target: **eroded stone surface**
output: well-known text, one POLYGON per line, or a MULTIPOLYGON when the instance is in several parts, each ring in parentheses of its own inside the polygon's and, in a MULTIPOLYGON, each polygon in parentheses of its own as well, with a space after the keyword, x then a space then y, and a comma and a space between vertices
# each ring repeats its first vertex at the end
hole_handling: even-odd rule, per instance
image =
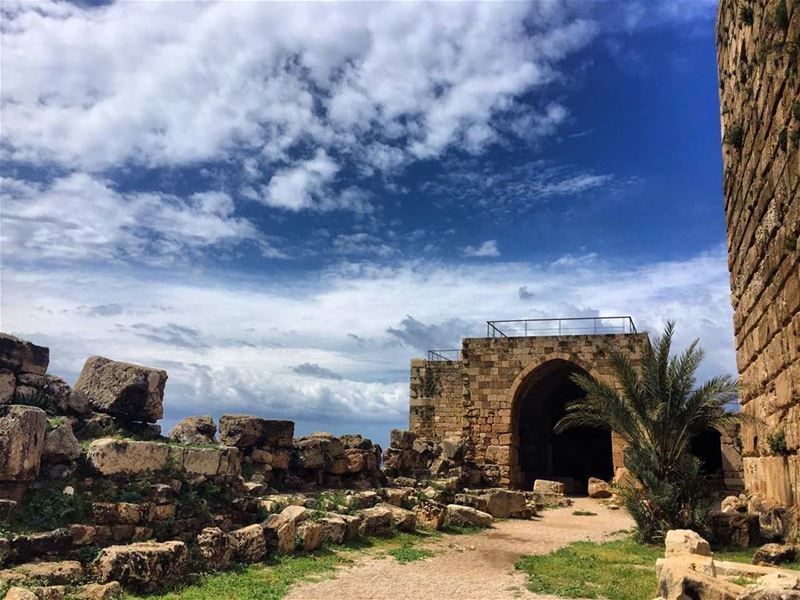
POLYGON ((100 582, 118 581, 125 586, 147 589, 154 589, 166 583, 182 579, 186 572, 188 561, 188 550, 185 543, 178 541, 171 541, 162 543, 152 542, 137 543, 123 546, 109 546, 101 551, 95 563, 95 574, 100 582))
POLYGON ((15 405, 0 407, 0 481, 26 482, 35 478, 38 473, 44 448, 47 423, 47 417, 45 412, 39 408, 15 405))
POLYGON ((163 417, 163 396, 167 375, 166 371, 123 362, 115 361, 99 356, 95 356, 87 359, 74 388, 85 394, 94 410, 112 415, 119 418, 133 421, 154 422, 163 417))

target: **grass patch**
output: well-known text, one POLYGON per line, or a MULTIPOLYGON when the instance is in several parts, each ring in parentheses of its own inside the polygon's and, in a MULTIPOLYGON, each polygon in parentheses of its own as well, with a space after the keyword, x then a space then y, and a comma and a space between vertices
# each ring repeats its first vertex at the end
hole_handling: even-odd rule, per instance
POLYGON ((303 580, 319 578, 329 576, 335 568, 351 561, 325 549, 313 555, 292 557, 282 556, 267 564, 246 566, 237 570, 203 576, 199 581, 170 591, 142 596, 127 594, 122 597, 125 600, 278 600, 284 597, 293 585, 303 580))
POLYGON ((416 548, 410 545, 403 545, 403 546, 389 550, 388 554, 396 559, 400 563, 408 563, 432 557, 434 554, 432 551, 424 549, 416 548))
POLYGON ((580 510, 576 510, 572 512, 572 515, 577 516, 597 516, 597 513, 592 512, 590 511, 580 510))
MULTIPOLYGON (((523 556, 514 566, 528 575, 528 588, 533 592, 571 598, 604 598, 608 600, 637 600, 653 597, 657 586, 655 572, 655 560, 664 556, 663 545, 643 545, 630 538, 602 543, 577 542, 550 554, 542 556, 523 556)), ((756 548, 723 548, 714 550, 714 560, 750 563, 756 548)), ((788 569, 800 570, 800 563, 788 563, 779 566, 788 569)))
POLYGON ((663 547, 642 545, 631 539, 601 543, 577 542, 550 554, 542 556, 523 556, 514 566, 528 575, 528 589, 533 592, 573 598, 606 598, 610 600, 638 600, 653 597, 656 588, 655 565, 656 558, 663 557, 663 547))

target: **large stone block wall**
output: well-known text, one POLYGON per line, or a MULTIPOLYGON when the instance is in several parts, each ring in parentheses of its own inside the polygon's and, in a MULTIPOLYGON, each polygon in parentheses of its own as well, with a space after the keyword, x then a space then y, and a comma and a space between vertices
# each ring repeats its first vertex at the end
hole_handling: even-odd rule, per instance
MULTIPOLYGON (((634 364, 638 363, 648 339, 647 334, 627 335, 588 335, 537 337, 472 338, 463 339, 462 360, 449 362, 413 360, 411 366, 410 430, 439 440, 449 437, 459 437, 471 443, 474 461, 483 468, 486 478, 500 485, 517 485, 522 480, 518 461, 514 416, 517 393, 529 375, 540 366, 557 359, 568 361, 600 380, 617 386, 609 360, 609 350, 613 348, 626 353, 634 364)), ((622 466, 623 446, 620 439, 612 438, 615 467, 622 466)))
POLYGON ((800 0, 722 0, 718 8, 717 39, 723 149, 725 208, 737 361, 741 386, 740 399, 744 411, 757 419, 742 428, 745 480, 747 489, 786 506, 800 502, 800 459, 800 267, 798 247, 800 232, 800 0))

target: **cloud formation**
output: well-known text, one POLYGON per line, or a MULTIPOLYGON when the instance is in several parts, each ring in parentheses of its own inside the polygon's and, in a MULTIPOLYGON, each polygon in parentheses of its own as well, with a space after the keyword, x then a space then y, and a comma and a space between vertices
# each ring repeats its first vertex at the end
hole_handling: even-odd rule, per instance
POLYGON ((162 193, 118 192, 108 180, 78 173, 54 179, 48 184, 9 178, 1 178, 3 206, 0 242, 5 259, 72 261, 102 260, 107 261, 140 261, 161 264, 190 258, 210 248, 221 254, 243 243, 250 243, 265 256, 280 256, 261 232, 248 220, 236 216, 234 203, 230 196, 222 192, 193 193, 185 197, 162 193))
POLYGON ((735 372, 728 279, 724 246, 689 259, 634 267, 600 261, 589 266, 578 263, 565 268, 509 262, 454 265, 411 262, 392 267, 364 264, 356 268, 342 266, 294 283, 247 280, 219 281, 176 275, 168 282, 140 275, 91 273, 72 270, 3 270, 3 329, 51 347, 52 371, 74 381, 87 355, 100 353, 116 359, 161 366, 170 371, 165 408, 168 419, 199 411, 217 414, 234 411, 315 421, 331 429, 346 427, 355 430, 364 422, 402 426, 407 419, 408 360, 431 349, 457 347, 461 337, 485 335, 485 320, 586 315, 632 314, 640 330, 659 331, 667 319, 678 319, 678 346, 697 336, 709 352, 702 376, 735 372), (89 306, 119 306, 111 311, 64 310, 89 306), (147 288, 146 297, 130 292, 147 288))
POLYGON ((591 41, 598 31, 591 19, 578 17, 563 4, 402 3, 310 4, 204 2, 200 3, 116 3, 94 7, 43 0, 2 4, 3 130, 2 157, 8 161, 97 172, 129 164, 148 167, 170 167, 215 161, 242 166, 243 193, 256 196, 269 206, 294 211, 310 208, 351 208, 347 203, 325 202, 339 173, 349 164, 364 173, 391 171, 416 160, 438 157, 453 147, 474 155, 511 136, 536 139, 553 133, 566 119, 568 108, 543 95, 540 107, 519 99, 559 80, 559 64, 591 41))
POLYGON ((499 257, 500 253, 497 242, 496 240, 488 240, 476 246, 468 246, 464 248, 463 253, 464 257, 499 257))

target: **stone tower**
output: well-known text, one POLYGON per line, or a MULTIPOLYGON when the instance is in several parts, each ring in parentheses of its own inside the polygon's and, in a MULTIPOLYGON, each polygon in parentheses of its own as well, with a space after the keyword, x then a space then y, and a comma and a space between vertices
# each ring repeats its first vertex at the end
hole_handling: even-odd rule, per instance
POLYGON ((800 504, 800 266, 798 246, 800 231, 800 0, 720 0, 716 32, 721 113, 725 208, 737 361, 741 387, 740 398, 743 410, 757 420, 741 429, 746 488, 766 500, 785 505, 800 504))

